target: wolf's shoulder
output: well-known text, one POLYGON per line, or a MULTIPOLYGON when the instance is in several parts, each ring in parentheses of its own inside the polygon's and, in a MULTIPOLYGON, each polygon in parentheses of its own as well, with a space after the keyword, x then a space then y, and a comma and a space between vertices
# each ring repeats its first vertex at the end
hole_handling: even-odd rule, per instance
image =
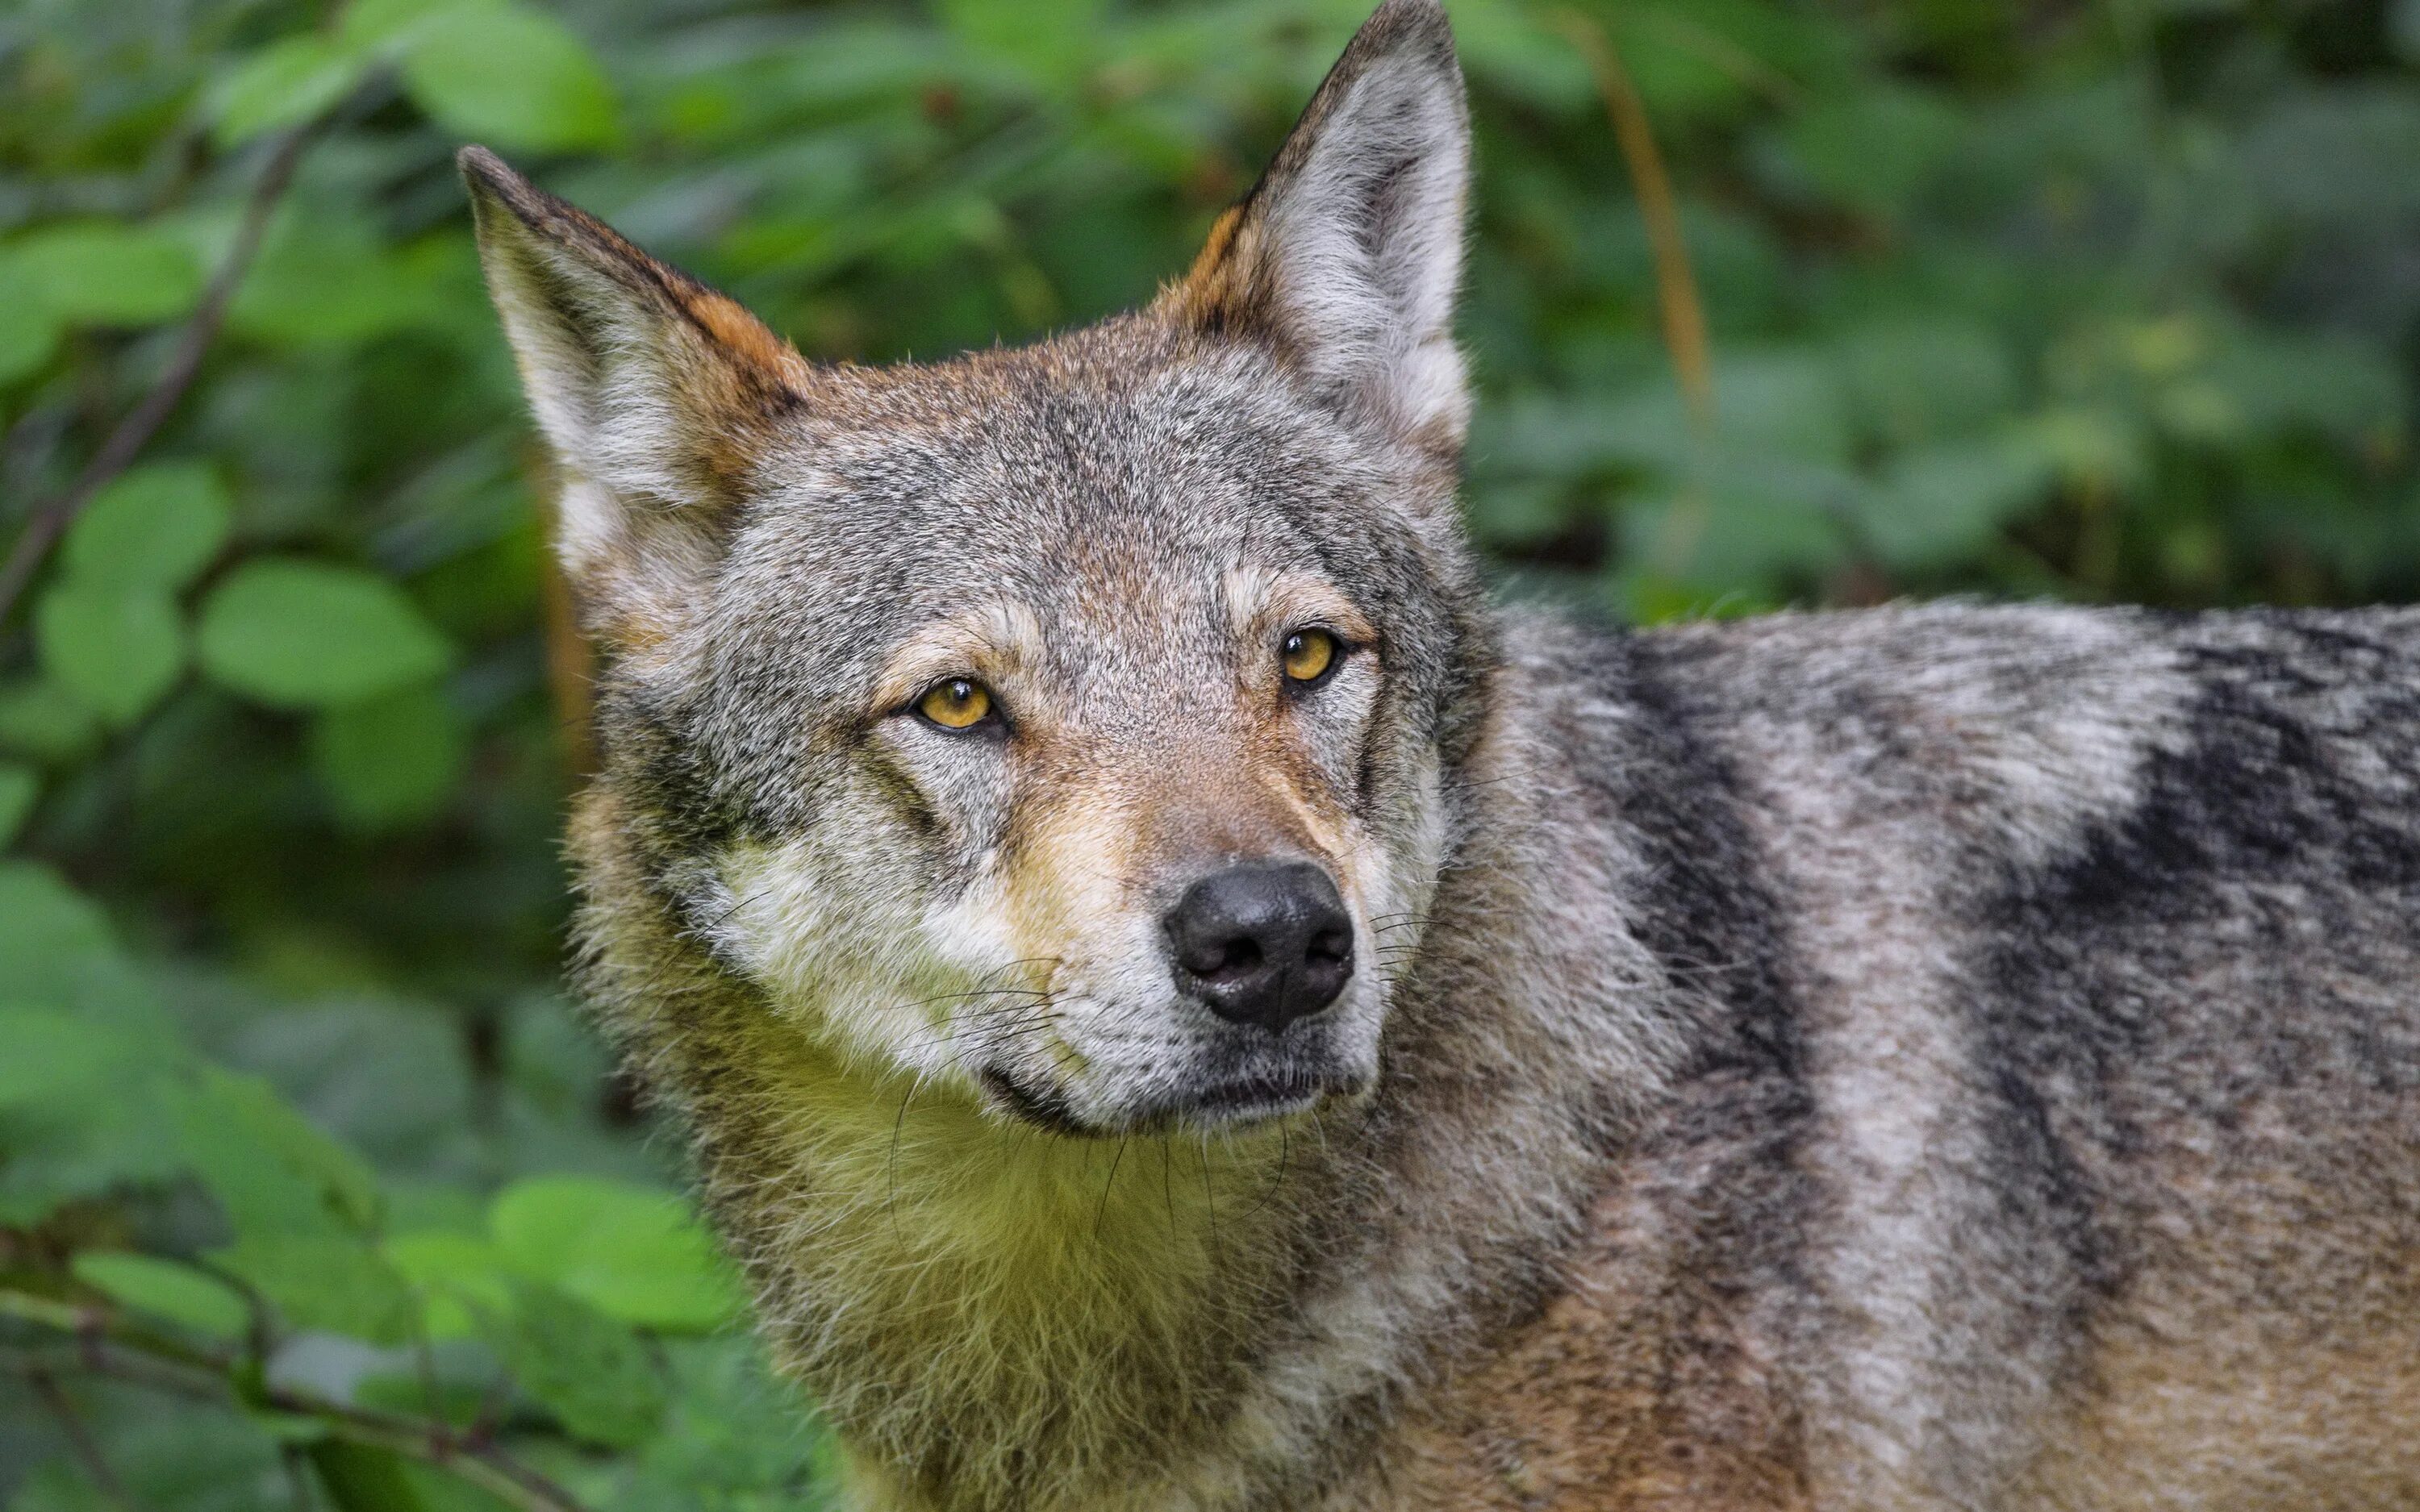
POLYGON ((1984 690, 2017 699, 2015 707, 2069 697, 2115 671, 2161 670, 2199 685, 2258 687, 2274 696, 2317 695, 2337 687, 2420 682, 2420 608, 2181 611, 2059 605, 1989 605, 1954 600, 1850 610, 1776 613, 1734 620, 1684 622, 1646 629, 1602 626, 1551 611, 1517 609, 1506 616, 1508 658, 1522 675, 1545 689, 1581 690, 1637 677, 1668 679, 1694 694, 1729 705, 1803 714, 1868 689, 1889 688, 1907 699, 1958 698, 1984 690))
POLYGON ((1713 772, 1787 828, 1906 819, 2015 854, 2037 853, 2051 837, 2173 798, 2209 833, 2304 818, 2309 839, 2324 842, 2355 812, 2401 830, 2420 821, 2420 613, 2417 609, 2199 611, 1946 603, 1671 625, 1644 631, 1597 630, 1551 615, 1513 613, 1505 635, 1509 676, 1575 775, 1635 789, 1642 753, 1685 749, 1688 772, 1660 761, 1661 779, 1699 781, 1713 772))
POLYGON ((1591 626, 1567 616, 1521 609, 1506 616, 1506 658, 1522 695, 1549 707, 1578 702, 1643 703, 1733 727, 1794 727, 1876 738, 1910 721, 1942 731, 2042 730, 2064 723, 2130 732, 2162 745, 2219 732, 2244 719, 2304 725, 2329 738, 2420 743, 2420 608, 2325 610, 2266 609, 2195 612, 2051 605, 1994 606, 1950 602, 1679 624, 1643 630, 1591 626))

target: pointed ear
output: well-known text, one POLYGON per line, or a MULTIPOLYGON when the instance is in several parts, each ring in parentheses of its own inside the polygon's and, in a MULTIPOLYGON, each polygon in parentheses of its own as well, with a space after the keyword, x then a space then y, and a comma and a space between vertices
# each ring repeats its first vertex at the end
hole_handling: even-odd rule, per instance
POLYGON ((1468 413, 1463 364, 1450 332, 1462 258, 1470 138, 1462 79, 1446 14, 1435 0, 1388 0, 1363 26, 1324 82, 1267 172, 1248 197, 1222 218, 1187 278, 1162 295, 1160 309, 1206 331, 1264 339, 1341 405, 1421 444, 1458 451, 1468 413))
POLYGON ((646 640, 662 632, 720 558, 728 524, 781 419, 798 405, 810 375, 803 359, 737 303, 634 247, 606 225, 536 188, 488 150, 472 146, 458 160, 471 194, 482 265, 534 413, 561 471, 558 548, 592 630, 624 642, 646 640))

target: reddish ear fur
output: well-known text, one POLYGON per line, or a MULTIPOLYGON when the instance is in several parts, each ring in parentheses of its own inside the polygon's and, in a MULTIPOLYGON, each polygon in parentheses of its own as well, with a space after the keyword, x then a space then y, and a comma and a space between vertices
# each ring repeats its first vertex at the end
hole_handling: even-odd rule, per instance
POLYGON ((801 357, 737 302, 637 248, 597 219, 539 190, 486 149, 473 147, 458 157, 472 196, 482 262, 531 405, 558 463, 563 483, 558 547, 592 628, 624 643, 644 640, 661 629, 719 555, 728 513, 747 493, 778 424, 799 403, 813 373, 801 357))

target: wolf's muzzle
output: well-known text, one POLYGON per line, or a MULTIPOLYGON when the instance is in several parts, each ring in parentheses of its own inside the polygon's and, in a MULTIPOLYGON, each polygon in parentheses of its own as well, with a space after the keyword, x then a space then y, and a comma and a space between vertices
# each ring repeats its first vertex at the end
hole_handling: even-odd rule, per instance
POLYGON ((1194 883, 1164 918, 1178 987, 1224 1019, 1277 1031, 1320 1011, 1335 1000, 1354 971, 1353 923, 1327 872, 1312 863, 1233 866, 1194 883))

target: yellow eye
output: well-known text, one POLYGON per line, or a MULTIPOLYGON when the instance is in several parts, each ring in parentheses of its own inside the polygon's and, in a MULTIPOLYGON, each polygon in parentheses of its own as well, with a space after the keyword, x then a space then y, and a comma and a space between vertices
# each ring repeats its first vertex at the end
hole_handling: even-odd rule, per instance
POLYGON ((951 678, 936 683, 922 695, 915 706, 918 713, 928 721, 948 730, 966 730, 983 721, 991 713, 992 700, 989 691, 981 684, 963 678, 951 678))
POLYGON ((1285 676, 1292 682, 1305 684, 1316 682, 1331 670, 1339 654, 1340 646, 1335 635, 1324 629, 1307 628, 1289 633, 1282 645, 1282 661, 1285 676))

